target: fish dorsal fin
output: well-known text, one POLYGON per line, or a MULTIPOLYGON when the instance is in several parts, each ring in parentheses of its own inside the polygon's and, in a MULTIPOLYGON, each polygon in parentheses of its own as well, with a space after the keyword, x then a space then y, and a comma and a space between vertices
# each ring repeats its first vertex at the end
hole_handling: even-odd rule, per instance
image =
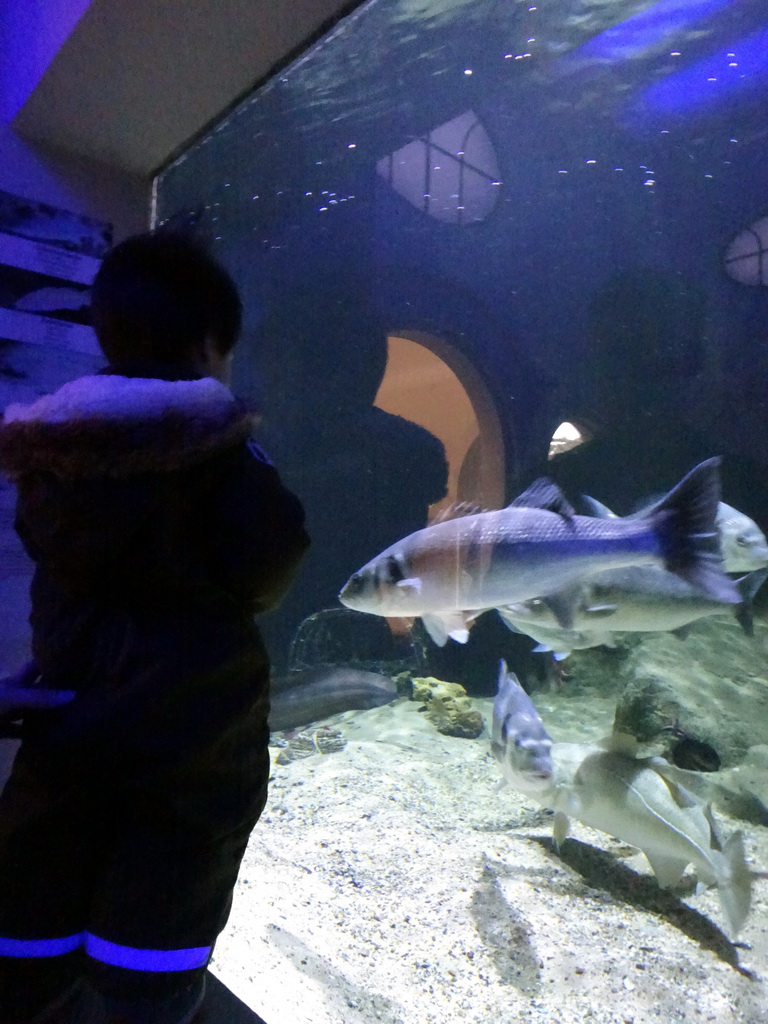
POLYGON ((487 512, 487 509, 479 505, 468 502, 460 502, 451 505, 442 510, 430 520, 429 526, 439 523, 487 512))
POLYGON ((536 480, 521 494, 510 502, 508 508, 534 508, 554 512, 566 518, 572 518, 576 513, 559 487, 550 478, 542 477, 536 480))
POLYGON ((610 752, 622 754, 628 757, 636 757, 639 745, 636 737, 628 733, 616 731, 603 738, 598 745, 605 750, 610 752))
POLYGON ((590 515, 596 518, 619 518, 612 510, 602 503, 586 494, 582 494, 581 498, 585 506, 589 509, 590 515))

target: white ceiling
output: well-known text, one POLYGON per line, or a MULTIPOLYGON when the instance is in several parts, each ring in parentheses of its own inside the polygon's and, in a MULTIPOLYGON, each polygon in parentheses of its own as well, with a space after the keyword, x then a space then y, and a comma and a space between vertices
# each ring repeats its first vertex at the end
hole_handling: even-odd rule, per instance
POLYGON ((202 128, 341 15, 357 5, 346 0, 100 0, 93 1, 14 120, 14 128, 26 138, 114 166, 135 175, 148 177, 202 128))

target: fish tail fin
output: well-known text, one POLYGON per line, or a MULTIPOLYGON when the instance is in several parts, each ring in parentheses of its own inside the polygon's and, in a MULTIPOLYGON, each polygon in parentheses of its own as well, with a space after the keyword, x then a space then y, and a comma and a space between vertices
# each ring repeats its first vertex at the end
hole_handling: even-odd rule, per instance
POLYGON ((719 537, 715 523, 720 493, 719 470, 720 458, 711 458, 695 467, 654 507, 649 517, 659 536, 666 569, 676 574, 715 600, 736 605, 741 599, 735 585, 723 571, 719 537))
POLYGON ((725 876, 719 883, 718 892, 722 908, 728 921, 731 936, 735 937, 743 926, 749 911, 751 903, 752 874, 746 862, 743 839, 743 835, 740 831, 733 834, 726 843, 722 851, 724 860, 725 876))

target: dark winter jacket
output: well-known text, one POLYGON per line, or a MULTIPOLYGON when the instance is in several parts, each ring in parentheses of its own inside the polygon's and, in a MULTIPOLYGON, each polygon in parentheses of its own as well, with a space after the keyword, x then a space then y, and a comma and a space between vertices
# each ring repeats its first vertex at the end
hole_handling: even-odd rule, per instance
POLYGON ((266 725, 269 664, 252 616, 277 604, 290 584, 308 541, 298 500, 283 487, 272 464, 249 439, 250 417, 226 387, 211 378, 171 381, 106 373, 77 380, 27 406, 10 406, 0 427, 0 469, 13 478, 18 488, 16 528, 36 567, 32 587, 33 652, 46 686, 79 691, 73 703, 59 710, 26 714, 26 736, 44 741, 48 750, 131 760, 182 757, 225 742, 232 726, 247 717, 266 725))

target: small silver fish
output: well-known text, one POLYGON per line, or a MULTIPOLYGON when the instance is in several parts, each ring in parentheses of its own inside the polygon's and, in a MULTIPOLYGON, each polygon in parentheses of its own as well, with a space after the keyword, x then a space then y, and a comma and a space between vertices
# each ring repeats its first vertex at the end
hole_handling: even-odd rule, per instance
POLYGON ((552 779, 551 741, 533 704, 514 673, 508 671, 505 661, 501 659, 498 680, 498 691, 494 702, 491 735, 491 751, 500 765, 505 782, 515 788, 525 787, 526 791, 550 786, 552 779))
MULTIPOLYGON (((695 468, 643 518, 604 519, 576 515, 556 485, 545 479, 536 482, 505 509, 474 514, 430 525, 394 543, 351 576, 339 595, 341 603, 355 610, 385 616, 420 617, 438 644, 449 637, 466 642, 469 622, 481 611, 547 595, 557 595, 584 576, 606 569, 645 564, 664 566, 715 600, 734 603, 740 600, 734 586, 722 569, 715 519, 719 494, 719 459, 710 459, 695 468)), ((568 602, 546 596, 561 628, 572 628, 574 607, 568 602)))
POLYGON ((733 612, 747 635, 752 635, 752 601, 768 575, 768 569, 755 570, 735 582, 741 598, 738 606, 713 600, 677 576, 663 569, 650 566, 635 566, 601 572, 585 578, 560 599, 570 601, 574 609, 572 630, 561 629, 549 603, 539 598, 498 609, 499 615, 512 630, 528 635, 539 642, 540 650, 551 650, 563 658, 573 650, 602 645, 613 646, 612 632, 643 632, 676 631, 704 617, 733 612))
MULTIPOLYGON (((768 541, 756 523, 748 516, 724 502, 719 501, 715 522, 719 534, 724 571, 735 573, 743 573, 768 567, 768 541)), ((595 517, 602 518, 619 518, 608 507, 590 496, 581 496, 595 517)), ((631 517, 647 514, 652 505, 634 513, 631 517)))

